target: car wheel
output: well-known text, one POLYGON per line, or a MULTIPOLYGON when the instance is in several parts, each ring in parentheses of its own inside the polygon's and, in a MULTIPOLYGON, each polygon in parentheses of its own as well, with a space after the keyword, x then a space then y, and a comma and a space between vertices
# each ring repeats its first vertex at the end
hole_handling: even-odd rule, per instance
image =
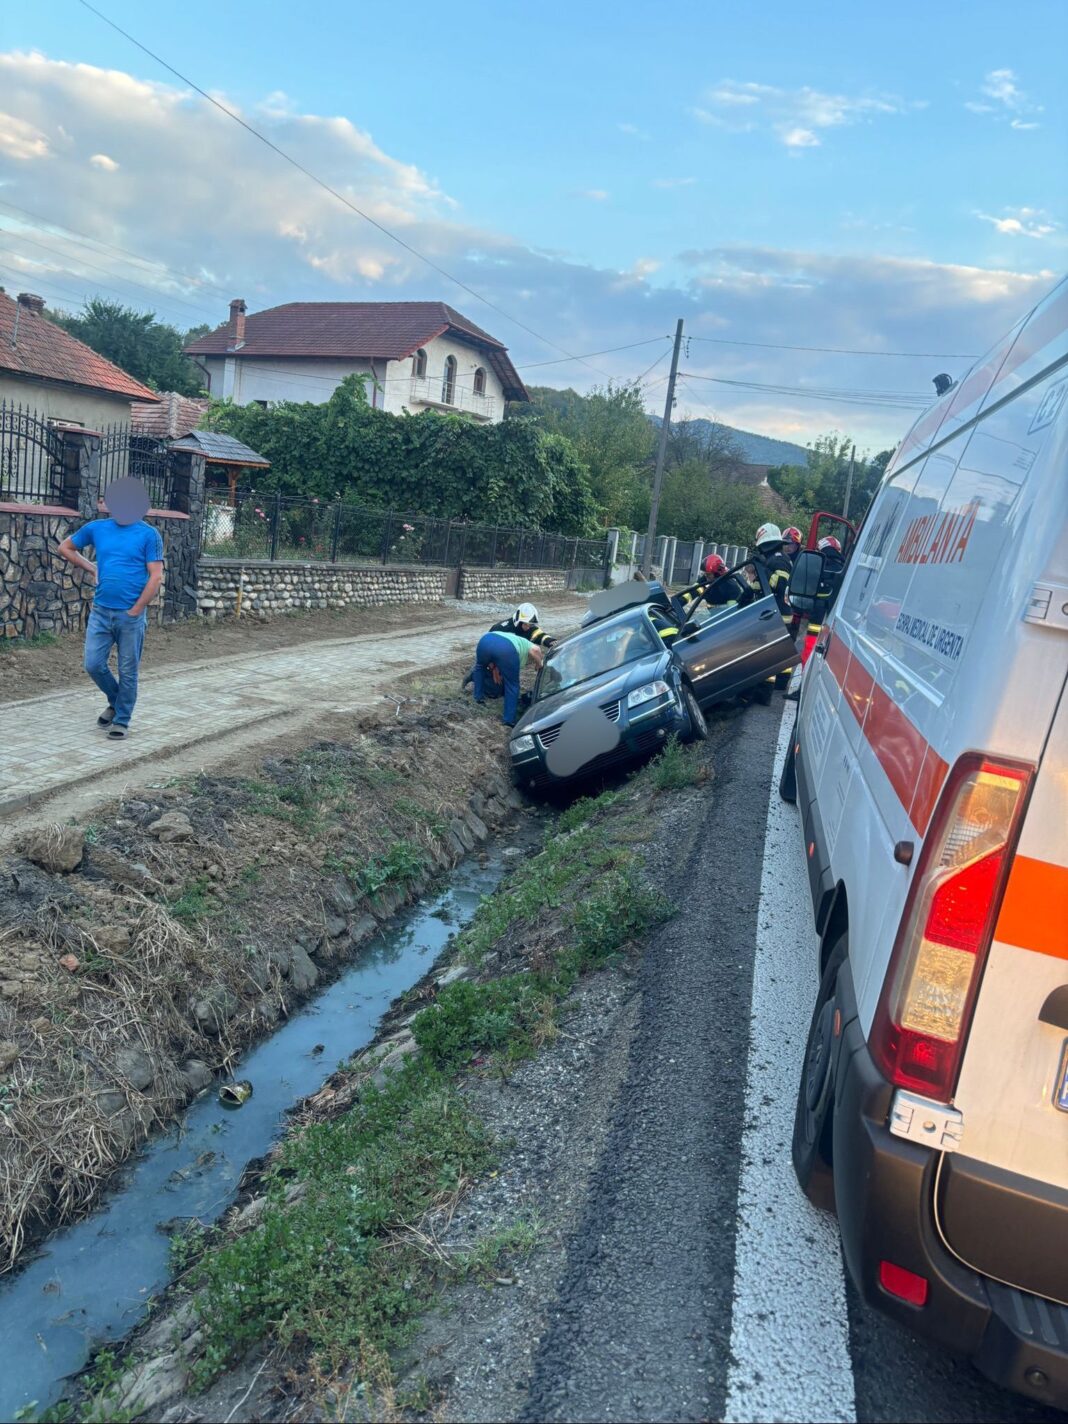
POLYGON ((834 1085, 831 1063, 833 1055, 837 975, 848 951, 844 934, 832 949, 818 992, 809 1030, 798 1093, 792 1141, 792 1161, 799 1184, 811 1202, 821 1210, 835 1211, 833 1171, 833 1119, 834 1085))
POLYGON ((683 697, 689 719, 690 730, 685 740, 689 742, 696 742, 705 741, 708 736, 708 725, 705 717, 692 690, 688 685, 683 685, 683 697))
POLYGON ((797 720, 796 718, 784 760, 779 785, 779 791, 781 799, 790 804, 796 804, 797 794, 796 760, 797 730, 797 720))

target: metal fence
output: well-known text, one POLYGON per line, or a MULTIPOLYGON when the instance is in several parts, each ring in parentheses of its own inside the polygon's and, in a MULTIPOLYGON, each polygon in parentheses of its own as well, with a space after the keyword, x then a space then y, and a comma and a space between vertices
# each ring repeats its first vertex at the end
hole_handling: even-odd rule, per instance
POLYGON ((209 557, 280 561, 317 561, 345 564, 586 570, 605 574, 608 548, 606 539, 583 539, 535 530, 440 519, 419 514, 285 496, 240 492, 233 503, 228 495, 210 496, 204 523, 203 555, 209 557))
POLYGON ((52 504, 63 504, 63 443, 49 422, 28 407, 0 401, 0 501, 52 504))

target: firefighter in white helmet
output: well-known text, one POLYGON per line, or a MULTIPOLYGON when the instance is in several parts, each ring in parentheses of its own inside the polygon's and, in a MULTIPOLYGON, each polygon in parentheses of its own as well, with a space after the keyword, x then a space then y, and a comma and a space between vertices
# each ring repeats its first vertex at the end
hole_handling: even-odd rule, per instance
MULTIPOLYGON (((553 646, 554 639, 546 634, 539 624, 538 610, 534 604, 528 601, 520 604, 511 616, 492 625, 488 632, 508 634, 519 637, 546 650, 553 646)), ((464 677, 461 690, 465 690, 474 680, 474 667, 464 677)), ((491 691, 489 695, 498 695, 491 691)))
MULTIPOLYGON (((756 560, 763 565, 772 593, 788 631, 793 636, 793 625, 794 614, 786 594, 792 572, 792 562, 783 549, 783 533, 775 523, 764 523, 757 531, 755 537, 756 560)), ((786 688, 793 670, 792 666, 769 680, 771 688, 777 686, 786 688)))

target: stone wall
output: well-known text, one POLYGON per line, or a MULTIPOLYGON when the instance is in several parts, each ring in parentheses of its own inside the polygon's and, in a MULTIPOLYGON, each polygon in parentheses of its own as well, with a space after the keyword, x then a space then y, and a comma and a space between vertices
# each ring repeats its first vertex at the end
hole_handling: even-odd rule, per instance
POLYGON ((418 602, 435 602, 445 597, 447 571, 439 568, 413 568, 386 566, 343 566, 327 564, 201 559, 197 595, 198 613, 209 618, 231 615, 236 611, 238 589, 242 588, 241 613, 261 618, 298 609, 338 608, 418 602))
POLYGON ((466 567, 461 570, 458 592, 459 599, 474 601, 499 601, 508 602, 529 599, 539 594, 565 591, 569 585, 569 575, 567 570, 525 570, 466 567))
MULTIPOLYGON (((0 637, 32 637, 40 633, 76 632, 84 629, 91 606, 94 586, 88 576, 59 556, 55 547, 85 522, 80 515, 54 507, 25 507, 0 511, 0 637)), ((192 521, 177 514, 150 514, 148 522, 160 530, 164 543, 164 581, 159 595, 149 609, 149 622, 158 624, 185 616, 196 600, 185 591, 185 580, 196 571, 196 536, 192 521)))

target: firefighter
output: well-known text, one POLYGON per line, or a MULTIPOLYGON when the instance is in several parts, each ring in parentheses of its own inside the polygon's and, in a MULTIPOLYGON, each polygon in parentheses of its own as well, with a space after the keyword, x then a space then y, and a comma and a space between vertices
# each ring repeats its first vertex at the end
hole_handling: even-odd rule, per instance
POLYGON ((795 563, 802 546, 802 536, 800 530, 794 526, 790 526, 783 531, 783 552, 793 565, 795 563))
POLYGON ((704 602, 711 607, 743 606, 752 600, 753 594, 737 576, 729 573, 726 563, 719 554, 711 554, 702 562, 703 577, 679 593, 676 598, 686 607, 687 613, 692 612, 695 605, 704 602))
MULTIPOLYGON (((553 646, 555 640, 551 637, 539 626, 538 612, 533 603, 525 602, 518 606, 511 616, 492 625, 489 632, 513 635, 524 639, 528 642, 547 650, 553 646)), ((475 669, 473 665, 465 676, 461 685, 461 691, 465 691, 474 681, 475 669)), ((495 696, 503 695, 496 691, 487 686, 488 695, 495 696)))
POLYGON ((821 626, 825 619, 825 615, 841 581, 841 577, 845 567, 845 561, 840 541, 834 536, 828 536, 819 540, 817 547, 823 558, 823 569, 816 594, 817 606, 812 621, 821 626))
MULTIPOLYGON (((793 640, 794 613, 788 601, 787 592, 792 571, 792 563, 783 550, 784 535, 776 525, 770 523, 762 525, 757 531, 755 538, 756 558, 764 567, 771 590, 788 632, 793 640)), ((790 667, 768 680, 771 688, 779 687, 785 689, 794 669, 790 667)))

